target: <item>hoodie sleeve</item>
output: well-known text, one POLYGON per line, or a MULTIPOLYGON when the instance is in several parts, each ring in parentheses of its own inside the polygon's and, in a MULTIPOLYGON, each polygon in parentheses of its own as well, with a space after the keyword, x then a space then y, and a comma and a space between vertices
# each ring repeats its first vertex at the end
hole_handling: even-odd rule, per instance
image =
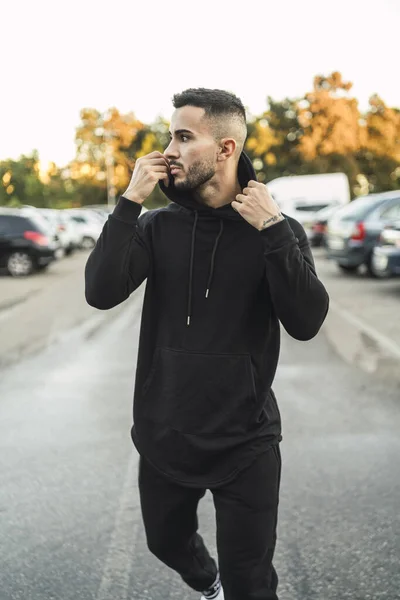
POLYGON ((144 229, 145 216, 139 217, 142 206, 121 196, 117 205, 105 224, 102 232, 95 246, 88 259, 85 270, 85 296, 89 305, 102 310, 110 309, 127 299, 132 292, 137 289, 146 278, 149 270, 151 253, 144 229))
POLYGON ((305 231, 301 225, 294 219, 287 217, 282 221, 260 232, 263 241, 266 272, 275 311, 285 330, 295 339, 304 341, 312 339, 318 332, 328 312, 329 298, 325 287, 317 277, 312 254, 305 231))

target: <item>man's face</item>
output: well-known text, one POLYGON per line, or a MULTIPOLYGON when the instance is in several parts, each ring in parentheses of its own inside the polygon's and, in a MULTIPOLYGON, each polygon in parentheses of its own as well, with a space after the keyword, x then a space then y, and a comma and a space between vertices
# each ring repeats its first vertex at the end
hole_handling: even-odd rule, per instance
POLYGON ((204 118, 204 109, 198 107, 186 106, 175 110, 172 116, 170 129, 171 141, 164 153, 171 167, 171 175, 175 187, 181 190, 194 190, 206 183, 215 175, 216 171, 218 146, 212 134, 209 121, 204 118))

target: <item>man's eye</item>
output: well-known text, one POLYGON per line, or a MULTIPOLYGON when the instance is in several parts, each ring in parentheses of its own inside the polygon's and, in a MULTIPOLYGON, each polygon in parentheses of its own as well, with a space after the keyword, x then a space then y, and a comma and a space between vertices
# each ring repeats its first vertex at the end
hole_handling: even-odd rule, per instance
POLYGON ((184 142, 188 141, 189 140, 188 136, 187 136, 183 134, 181 136, 181 141, 184 142))

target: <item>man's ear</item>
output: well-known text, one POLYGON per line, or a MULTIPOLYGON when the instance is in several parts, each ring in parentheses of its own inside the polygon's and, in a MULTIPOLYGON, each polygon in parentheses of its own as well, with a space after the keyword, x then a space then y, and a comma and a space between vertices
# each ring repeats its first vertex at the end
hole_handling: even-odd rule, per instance
POLYGON ((217 160, 222 161, 226 160, 232 156, 233 156, 236 150, 237 146, 235 139, 231 138, 223 138, 220 142, 219 146, 219 150, 217 160))

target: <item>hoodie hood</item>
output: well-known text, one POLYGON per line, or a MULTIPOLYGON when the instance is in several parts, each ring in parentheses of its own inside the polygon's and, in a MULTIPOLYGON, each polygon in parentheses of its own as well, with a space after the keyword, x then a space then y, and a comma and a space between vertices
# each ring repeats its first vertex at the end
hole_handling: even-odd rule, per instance
MULTIPOLYGON (((176 188, 173 183, 173 178, 170 178, 170 185, 167 187, 160 181, 160 187, 169 200, 191 211, 197 212, 200 215, 212 216, 218 219, 225 219, 242 220, 243 218, 234 210, 230 204, 217 208, 213 208, 202 204, 195 200, 191 191, 187 190, 180 190, 176 188)), ((243 151, 239 157, 238 170, 238 177, 239 183, 242 189, 247 186, 249 180, 257 180, 255 171, 249 157, 243 151)))

